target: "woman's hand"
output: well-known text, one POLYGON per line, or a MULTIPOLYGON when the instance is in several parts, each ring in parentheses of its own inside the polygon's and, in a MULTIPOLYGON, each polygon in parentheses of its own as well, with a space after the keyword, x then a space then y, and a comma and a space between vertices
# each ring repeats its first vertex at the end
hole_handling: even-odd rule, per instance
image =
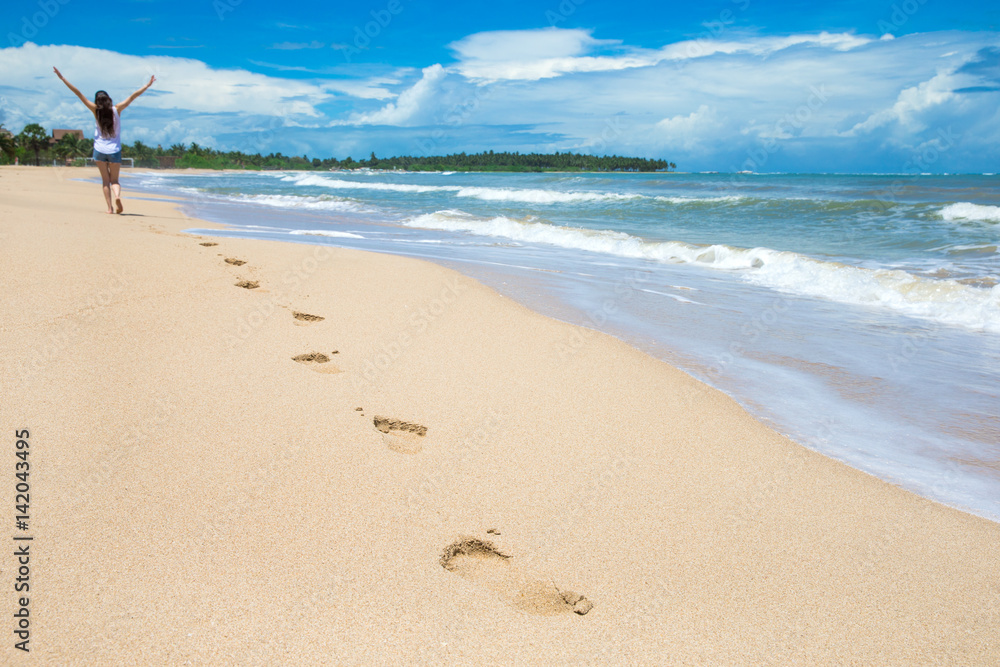
POLYGON ((66 79, 56 67, 53 67, 53 70, 58 77, 81 101, 87 108, 93 112, 96 108, 96 105, 85 97, 81 92, 66 79))
POLYGON ((140 89, 136 91, 125 100, 117 105, 116 106, 119 112, 120 113, 126 109, 133 101, 147 90, 156 81, 155 76, 151 76, 148 83, 140 89))

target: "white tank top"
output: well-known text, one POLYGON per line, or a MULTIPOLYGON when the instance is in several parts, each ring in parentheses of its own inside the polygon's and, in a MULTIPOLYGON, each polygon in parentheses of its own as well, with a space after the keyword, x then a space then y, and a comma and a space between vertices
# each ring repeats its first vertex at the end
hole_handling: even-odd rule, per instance
POLYGON ((95 116, 94 150, 101 153, 108 154, 113 154, 122 150, 121 145, 121 136, 120 117, 116 106, 113 107, 114 128, 113 137, 106 137, 102 136, 100 126, 96 122, 96 113, 95 116))

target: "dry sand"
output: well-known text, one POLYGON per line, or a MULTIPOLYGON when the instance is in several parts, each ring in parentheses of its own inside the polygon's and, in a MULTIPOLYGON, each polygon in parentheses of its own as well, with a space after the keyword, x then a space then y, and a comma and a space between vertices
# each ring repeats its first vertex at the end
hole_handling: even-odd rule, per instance
POLYGON ((170 203, 133 199, 125 181, 126 216, 105 215, 99 186, 68 180, 94 174, 77 169, 1 168, 0 180, 3 310, 0 356, 4 520, 11 534, 31 535, 30 655, 13 649, 15 544, 9 536, 0 561, 3 663, 72 664, 999 664, 1000 653, 1000 525, 928 501, 807 450, 761 425, 730 399, 611 337, 593 334, 571 356, 564 353, 575 327, 539 316, 452 270, 406 258, 315 246, 192 236, 181 230, 212 225, 187 218, 170 203), (12 528, 16 429, 30 429, 30 531, 12 528))

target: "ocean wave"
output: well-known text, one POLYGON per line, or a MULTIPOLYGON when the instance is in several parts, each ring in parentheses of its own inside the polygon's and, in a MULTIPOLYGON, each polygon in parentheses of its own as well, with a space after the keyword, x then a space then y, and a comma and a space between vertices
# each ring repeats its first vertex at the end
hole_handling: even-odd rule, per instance
POLYGON ((623 202, 649 200, 674 204, 697 204, 738 201, 744 198, 738 195, 713 197, 686 197, 650 196, 634 193, 570 191, 476 187, 464 187, 455 192, 458 197, 476 198, 485 201, 503 201, 538 204, 558 204, 582 202, 623 202))
POLYGON ((965 202, 960 202, 945 206, 941 209, 940 214, 943 219, 947 221, 964 221, 968 220, 992 222, 1000 222, 1000 206, 981 205, 965 202))
POLYGON ((298 235, 319 236, 341 238, 345 238, 364 239, 365 237, 355 233, 324 230, 294 230, 287 233, 291 235, 298 235))
POLYGON ((731 202, 743 199, 742 195, 731 195, 712 197, 688 197, 650 196, 634 193, 579 191, 567 191, 543 189, 445 185, 428 185, 351 181, 312 174, 289 174, 281 176, 281 180, 299 185, 346 190, 369 190, 408 193, 451 193, 456 197, 476 199, 493 202, 514 202, 544 205, 583 202, 619 202, 645 200, 652 200, 674 204, 683 204, 717 202, 731 202))
POLYGON ((742 202, 750 199, 744 195, 722 195, 711 197, 694 197, 672 196, 657 196, 653 198, 657 201, 675 204, 694 204, 717 203, 727 203, 742 202))
POLYGON ((242 202, 250 203, 281 208, 291 208, 311 210, 340 211, 362 211, 366 208, 357 202, 349 199, 324 196, 314 197, 291 195, 234 195, 226 198, 242 202))
POLYGON ((990 288, 967 285, 954 280, 944 280, 918 276, 902 270, 861 267, 813 258, 793 252, 765 248, 741 248, 721 244, 699 245, 676 241, 657 242, 645 240, 622 232, 557 226, 531 218, 516 220, 502 216, 486 219, 451 209, 413 217, 403 222, 408 226, 451 231, 537 243, 622 257, 694 265, 714 270, 736 272, 749 282, 784 292, 830 300, 853 305, 884 308, 906 315, 973 329, 1000 333, 1000 286, 990 288))
POLYGON ((998 253, 998 246, 995 244, 977 244, 973 245, 958 245, 950 247, 946 251, 947 255, 965 257, 992 257, 998 253))
POLYGON ((637 288, 641 291, 668 297, 682 303, 686 303, 698 305, 705 305, 705 304, 677 295, 645 288, 637 288))
POLYGON ((456 189, 455 186, 429 186, 410 184, 350 181, 313 174, 291 174, 280 177, 280 180, 303 186, 325 187, 333 189, 352 190, 366 190, 389 191, 416 193, 434 192, 451 189, 456 189))
POLYGON ((474 198, 486 201, 504 201, 539 204, 557 204, 579 202, 614 201, 626 201, 646 199, 644 195, 624 193, 614 193, 548 190, 542 189, 522 189, 479 187, 463 187, 456 191, 456 196, 466 198, 474 198))

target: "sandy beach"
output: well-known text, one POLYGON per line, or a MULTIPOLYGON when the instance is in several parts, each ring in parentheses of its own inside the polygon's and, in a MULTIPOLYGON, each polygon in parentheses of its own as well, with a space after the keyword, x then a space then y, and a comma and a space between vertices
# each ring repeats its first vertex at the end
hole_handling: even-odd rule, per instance
POLYGON ((7 629, 4 664, 935 664, 996 665, 1000 660, 1000 525, 918 497, 797 445, 756 421, 731 399, 614 338, 543 317, 454 271, 418 260, 330 247, 195 236, 182 230, 214 225, 186 217, 171 201, 137 197, 124 179, 125 216, 105 215, 99 185, 70 180, 97 175, 94 170, 6 167, 0 169, 0 238, 4 304, 0 356, 7 534, 30 535, 30 653, 14 648, 16 543, 9 538, 1 564, 7 629), (14 529, 16 431, 30 431, 30 520, 27 532, 14 529))

